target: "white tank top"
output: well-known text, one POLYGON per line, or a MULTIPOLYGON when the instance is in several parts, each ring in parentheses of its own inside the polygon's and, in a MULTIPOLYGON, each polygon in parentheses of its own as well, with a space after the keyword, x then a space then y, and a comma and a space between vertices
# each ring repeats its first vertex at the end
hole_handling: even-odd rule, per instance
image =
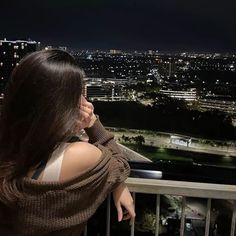
POLYGON ((61 170, 62 163, 65 149, 70 143, 63 143, 53 152, 50 158, 47 163, 45 168, 43 172, 42 181, 59 181, 61 170))

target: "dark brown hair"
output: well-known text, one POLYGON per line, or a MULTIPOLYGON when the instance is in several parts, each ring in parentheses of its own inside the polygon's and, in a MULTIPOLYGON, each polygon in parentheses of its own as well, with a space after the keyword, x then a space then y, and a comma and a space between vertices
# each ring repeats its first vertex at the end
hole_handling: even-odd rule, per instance
POLYGON ((82 90, 82 81, 83 73, 80 69, 71 55, 66 52, 59 50, 54 49, 35 52, 23 58, 19 64, 13 71, 10 79, 6 88, 0 120, 0 202, 14 201, 18 198, 20 193, 19 188, 20 179, 27 174, 30 168, 34 167, 42 161, 46 161, 57 146, 68 138, 74 129, 78 116, 80 99, 82 90))

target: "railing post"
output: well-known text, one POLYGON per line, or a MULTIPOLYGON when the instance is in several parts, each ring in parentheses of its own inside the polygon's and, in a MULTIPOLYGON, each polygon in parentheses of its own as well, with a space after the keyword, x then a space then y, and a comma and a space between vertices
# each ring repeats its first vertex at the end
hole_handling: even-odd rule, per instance
POLYGON ((158 193, 156 196, 156 223, 155 236, 158 236, 159 234, 159 227, 160 213, 160 196, 158 193))
MULTIPOLYGON (((132 220, 131 227, 131 231, 130 235, 133 236, 134 236, 135 228, 135 220, 136 219, 132 220)), ((135 207, 135 199, 136 195, 134 191, 132 194, 132 195, 134 203, 134 209, 135 207)))
POLYGON ((231 227, 230 236, 234 236, 235 234, 235 230, 236 216, 236 202, 234 199, 233 204, 233 211, 232 218, 231 227))
POLYGON ((211 200, 212 199, 208 198, 207 203, 206 221, 205 232, 205 236, 208 236, 209 235, 210 225, 211 210, 211 200))
POLYGON ((84 230, 83 235, 86 236, 87 236, 87 223, 84 228, 84 230))
POLYGON ((106 214, 107 212, 106 216, 107 214, 106 219, 106 236, 110 236, 110 215, 111 201, 111 194, 109 194, 107 198, 107 210, 106 214))
POLYGON ((185 214, 186 202, 186 198, 184 195, 182 198, 182 204, 181 217, 180 232, 180 236, 184 236, 185 224, 185 214))

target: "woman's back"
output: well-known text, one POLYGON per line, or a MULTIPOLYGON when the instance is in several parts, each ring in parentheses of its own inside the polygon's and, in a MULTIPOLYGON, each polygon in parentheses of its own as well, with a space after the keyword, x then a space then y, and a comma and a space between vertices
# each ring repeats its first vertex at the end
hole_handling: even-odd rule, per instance
MULTIPOLYGON (((111 133, 107 132, 93 112, 93 105, 82 96, 83 78, 84 74, 78 66, 74 58, 66 52, 58 50, 36 51, 25 57, 13 71, 5 92, 0 119, 0 235, 8 236, 21 235, 40 235, 60 234, 67 235, 67 233, 79 235, 85 223, 93 214, 109 193, 127 178, 129 171, 129 165, 121 153, 111 133), (89 143, 83 142, 76 142, 72 144, 66 144, 71 136, 84 128, 89 138, 89 143), (42 171, 36 180, 31 177, 41 168, 42 171), (58 150, 60 155, 54 155, 58 150)), ((132 199, 129 193, 122 186, 117 193, 116 204, 120 219, 122 218, 121 203, 134 215, 132 199)))
POLYGON ((69 232, 73 235, 78 235, 82 232, 84 225, 87 221, 94 213, 99 206, 105 199, 108 193, 110 192, 126 179, 129 173, 129 168, 128 164, 120 152, 118 147, 114 140, 114 136, 105 130, 98 119, 93 126, 86 130, 90 138, 90 140, 95 146, 88 143, 76 142, 67 147, 63 161, 64 168, 61 173, 61 181, 47 182, 43 182, 39 180, 33 180, 30 175, 22 179, 23 187, 22 192, 25 197, 19 200, 14 207, 14 211, 10 214, 14 219, 15 224, 9 227, 9 234, 7 234, 7 223, 0 225, 0 233, 4 233, 4 235, 53 235, 65 235, 69 232), (69 168, 76 163, 78 164, 74 171, 75 174, 78 167, 77 175, 68 174, 69 168), (91 158, 88 162, 84 155, 89 152, 86 158, 91 158), (74 162, 74 158, 81 160, 74 162), (77 155, 77 151, 81 156, 77 155))
MULTIPOLYGON (((77 176, 81 173, 85 171, 89 168, 97 163, 101 158, 101 150, 96 147, 86 142, 75 142, 71 143, 63 143, 54 151, 50 160, 53 158, 53 163, 50 163, 55 165, 51 167, 45 163, 44 167, 37 178, 34 178, 40 181, 65 181, 77 176), (57 173, 52 177, 53 167, 57 173), (45 169, 47 173, 45 176, 45 169), (58 164, 58 162, 62 162, 58 164)), ((34 174, 37 173, 37 167, 34 167, 28 172, 27 177, 33 177, 34 174)))

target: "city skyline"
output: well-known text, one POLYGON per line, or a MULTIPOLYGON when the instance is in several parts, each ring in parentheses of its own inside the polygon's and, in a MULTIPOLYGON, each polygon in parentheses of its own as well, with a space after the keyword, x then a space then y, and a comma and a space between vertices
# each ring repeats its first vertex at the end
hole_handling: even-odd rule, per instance
MULTIPOLYGON (((202 235, 207 231, 213 232, 213 228, 204 229, 205 222, 211 222, 215 225, 214 232, 221 234, 221 227, 229 235, 230 226, 232 211, 235 207, 229 202, 223 201, 211 204, 211 198, 193 201, 186 197, 166 198, 163 192, 156 190, 164 203, 158 206, 160 210, 159 219, 155 216, 157 207, 148 203, 154 200, 153 189, 153 181, 178 181, 182 186, 177 190, 173 187, 169 188, 174 194, 182 188, 186 188, 186 181, 191 181, 188 186, 194 186, 196 193, 195 197, 203 197, 197 194, 207 189, 203 185, 209 183, 223 184, 220 186, 227 186, 235 184, 236 154, 236 82, 236 55, 223 53, 213 54, 198 54, 184 53, 174 54, 157 53, 149 48, 143 52, 126 53, 124 50, 114 49, 108 52, 91 50, 80 51, 67 48, 68 44, 58 45, 37 37, 24 41, 21 37, 13 38, 4 36, 0 42, 0 109, 4 102, 5 85, 9 80, 12 69, 19 65, 21 59, 29 53, 42 49, 54 47, 69 51, 74 58, 79 67, 83 68, 85 74, 83 90, 83 95, 93 103, 97 114, 103 122, 107 129, 114 134, 115 139, 119 142, 123 152, 129 157, 132 171, 130 177, 139 177, 138 182, 147 185, 148 178, 152 178, 151 199, 143 198, 141 206, 136 200, 136 208, 141 211, 136 215, 143 216, 136 219, 136 232, 145 234, 156 231, 166 231, 168 235, 181 231, 196 232, 202 235), (146 215, 151 219, 156 219, 156 229, 152 220, 147 229, 146 215), (207 216, 211 206, 211 218, 207 216), (197 182, 198 187, 196 189, 193 182, 197 182), (142 161, 151 161, 148 165, 142 161), (228 224, 228 229, 222 226, 228 224), (221 217, 227 219, 222 222, 221 217)), ((112 235, 126 235, 124 230, 114 234, 118 228, 111 220, 111 229, 112 235)), ((26 100, 31 93, 26 85, 23 91, 26 100)), ((36 114, 30 107, 28 117, 35 118, 36 114)), ((98 228, 89 226, 93 231, 92 235, 100 233, 98 228)), ((224 198, 228 199, 227 192, 218 191, 224 198)), ((20 109, 24 107, 24 102, 20 102, 20 109)), ((87 140, 87 137, 83 134, 81 140, 87 140)), ((37 84, 39 91, 44 87, 37 84)), ((228 194, 233 194, 230 186, 228 194)), ((102 231, 107 227, 100 227, 102 231)), ((40 96, 45 96, 40 91, 40 96)), ((161 186, 167 188, 161 182, 161 186)), ((129 228, 126 234, 130 234, 129 228)), ((209 194, 214 191, 210 189, 209 194)), ((183 190, 185 195, 187 190, 183 190)))
POLYGON ((236 4, 234 0, 220 1, 205 1, 191 2, 183 1, 179 3, 170 0, 166 1, 151 1, 146 2, 142 0, 122 1, 114 1, 110 2, 105 0, 97 1, 62 1, 58 2, 54 1, 34 1, 34 3, 24 0, 25 1, 11 3, 3 2, 1 6, 3 19, 0 23, 2 31, 0 38, 6 38, 10 40, 19 39, 29 39, 46 42, 50 45, 67 46, 74 49, 95 49, 106 50, 110 49, 133 50, 157 50, 161 52, 208 52, 231 53, 236 52, 235 40, 236 38, 236 18, 234 11, 236 4))

